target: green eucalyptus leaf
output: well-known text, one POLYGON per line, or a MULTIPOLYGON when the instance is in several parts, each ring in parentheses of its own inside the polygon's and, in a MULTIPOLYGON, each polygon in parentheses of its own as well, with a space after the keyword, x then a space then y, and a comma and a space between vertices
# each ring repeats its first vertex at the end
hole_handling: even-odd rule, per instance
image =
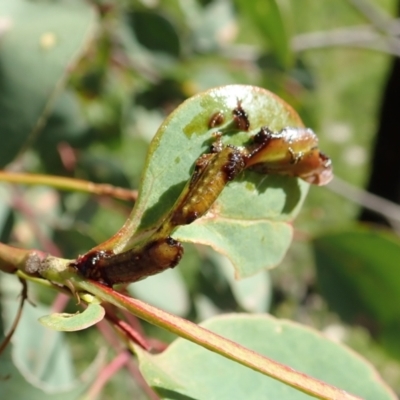
MULTIPOLYGON (((202 324, 206 328, 222 336, 284 364, 367 400, 393 400, 397 397, 384 383, 370 364, 342 345, 332 342, 314 330, 289 321, 279 320, 267 315, 245 315, 235 314, 214 318, 202 324)), ((162 399, 205 399, 209 400, 240 399, 293 400, 310 399, 311 397, 279 382, 220 356, 185 340, 180 338, 170 345, 168 349, 159 355, 152 355, 139 349, 138 353, 141 371, 149 385, 157 392, 162 399)))
POLYGON ((70 314, 66 313, 54 313, 50 315, 39 318, 39 322, 43 325, 51 329, 58 331, 66 331, 71 332, 86 329, 100 321, 104 318, 105 312, 104 308, 101 305, 92 303, 81 313, 70 314))
MULTIPOLYGON (((75 400, 86 391, 96 378, 104 360, 104 354, 100 355, 80 377, 76 376, 71 352, 64 333, 48 329, 38 323, 37 319, 45 313, 50 312, 50 308, 38 303, 35 298, 35 306, 25 301, 22 315, 12 339, 12 344, 7 347, 0 357, 0 377, 8 377, 0 381, 0 399, 14 399, 45 400, 49 399, 64 400, 75 400)), ((4 324, 4 331, 0 333, 0 342, 4 333, 8 332, 15 318, 18 308, 18 298, 21 289, 21 285, 14 275, 0 274, 0 303, 2 323, 4 324)), ((29 289, 30 298, 34 297, 32 288, 29 289)))
POLYGON ((294 58, 290 41, 290 20, 286 5, 283 0, 255 0, 251 1, 241 0, 235 0, 243 14, 247 16, 257 28, 269 48, 271 48, 272 52, 281 66, 287 68, 293 66, 294 58))
POLYGON ((93 9, 88 3, 75 0, 43 1, 13 0, 0 0, 0 14, 6 30, 1 38, 0 93, 0 130, 6 139, 0 148, 0 166, 4 166, 11 161, 26 142, 30 135, 46 115, 56 92, 70 70, 72 65, 85 49, 92 35, 95 24, 95 14, 93 9))
POLYGON ((210 246, 219 252, 227 256, 232 262, 235 268, 237 278, 244 278, 252 276, 262 269, 274 267, 281 262, 289 246, 292 239, 292 229, 289 224, 282 222, 273 222, 265 220, 256 221, 237 219, 230 219, 226 220, 216 217, 211 220, 206 217, 196 221, 190 225, 181 227, 174 236, 183 241, 205 244, 210 246))
POLYGON ((128 17, 132 29, 139 43, 151 51, 161 52, 176 57, 180 56, 180 38, 173 24, 164 16, 155 12, 143 11, 133 11, 128 17))
POLYGON ((183 316, 188 314, 190 306, 188 292, 183 280, 178 270, 176 269, 170 269, 161 274, 153 276, 152 279, 146 279, 136 282, 128 287, 129 293, 135 297, 155 306, 174 314, 183 316))
POLYGON ((233 268, 231 263, 227 258, 215 253, 213 259, 218 267, 226 278, 228 282, 233 295, 240 306, 248 312, 258 312, 260 313, 268 311, 271 301, 272 291, 271 280, 268 271, 248 277, 244 279, 235 279, 233 268))
MULTIPOLYGON (((287 126, 303 126, 300 118, 291 107, 267 90, 251 86, 239 85, 230 85, 215 88, 199 94, 186 101, 171 114, 161 126, 151 143, 137 201, 130 217, 120 232, 105 245, 117 252, 124 251, 142 239, 146 234, 157 226, 165 215, 173 206, 184 186, 191 176, 196 161, 201 155, 210 151, 210 146, 215 139, 213 135, 219 128, 209 128, 210 119, 216 112, 220 113, 225 127, 232 123, 232 113, 239 103, 248 115, 250 123, 250 132, 232 132, 222 137, 225 143, 240 145, 246 142, 265 125, 276 132, 287 126)), ((209 213, 191 225, 179 227, 173 236, 182 241, 207 244, 226 255, 235 264, 237 276, 246 277, 254 274, 262 268, 274 266, 281 261, 290 243, 292 236, 292 229, 289 223, 296 215, 307 192, 308 184, 297 179, 275 176, 268 177, 252 172, 245 171, 225 188, 209 213)))
MULTIPOLYGON (((66 386, 61 382, 62 376, 62 370, 56 375, 57 381, 51 386, 44 383, 35 381, 33 376, 20 371, 16 366, 12 359, 11 352, 11 347, 7 347, 1 356, 0 369, 0 375, 7 378, 2 380, 0 388, 0 395, 2 399, 6 399, 21 400, 25 399, 34 400, 75 400, 81 398, 95 380, 98 375, 99 370, 101 366, 98 362, 95 368, 91 368, 91 370, 79 379, 72 380, 70 385, 66 386)), ((50 370, 54 368, 54 363, 49 363, 46 367, 50 370)), ((31 330, 30 334, 34 334, 31 330)))
POLYGON ((355 227, 322 235, 316 238, 313 243, 316 260, 319 287, 331 307, 347 322, 360 324, 369 328, 387 349, 391 355, 400 358, 399 334, 400 330, 400 271, 399 267, 400 253, 400 240, 398 236, 388 231, 363 227, 355 227))
MULTIPOLYGON (((188 11, 189 23, 193 33, 194 47, 203 52, 210 51, 214 51, 227 45, 234 39, 238 31, 237 22, 235 18, 234 8, 232 2, 224 0, 219 0, 217 1, 213 1, 208 4, 202 9, 193 10, 192 14, 188 11), (214 17, 218 14, 218 18, 214 17)), ((187 11, 190 6, 191 5, 187 4, 187 11)))

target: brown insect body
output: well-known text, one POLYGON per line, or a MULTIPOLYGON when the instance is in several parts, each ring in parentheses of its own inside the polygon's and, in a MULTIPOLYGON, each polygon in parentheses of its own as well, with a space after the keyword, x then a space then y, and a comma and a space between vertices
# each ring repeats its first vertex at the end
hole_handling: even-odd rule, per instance
POLYGON ((183 248, 181 243, 169 237, 148 243, 143 249, 137 250, 134 249, 118 254, 107 252, 97 252, 89 253, 78 259, 73 265, 82 275, 89 279, 97 281, 109 286, 119 283, 124 283, 135 282, 148 276, 156 274, 166 269, 175 267, 179 262, 183 254, 183 248))
MULTIPOLYGON (((220 132, 214 133, 215 141, 210 150, 211 152, 198 158, 191 178, 185 187, 173 209, 150 239, 149 243, 138 249, 133 249, 118 254, 108 251, 94 251, 80 257, 72 264, 83 276, 110 286, 119 283, 134 282, 177 265, 183 254, 182 244, 169 236, 177 226, 189 224, 207 213, 217 199, 228 182, 232 180, 246 168, 265 174, 281 174, 299 177, 308 182, 319 185, 326 184, 332 177, 332 168, 330 159, 318 150, 318 137, 309 129, 288 127, 276 133, 264 126, 253 138, 252 144, 240 149, 231 145, 223 145, 220 132)), ((238 100, 237 107, 232 111, 234 124, 238 130, 248 131, 250 127, 248 116, 238 100)), ((208 123, 209 128, 213 128, 224 123, 224 116, 221 111, 213 114, 208 123)))
POLYGON ((197 160, 194 173, 172 215, 165 220, 148 244, 140 249, 134 249, 118 254, 102 251, 91 252, 79 258, 72 265, 85 277, 102 283, 111 286, 115 284, 133 282, 158 273, 168 268, 172 268, 178 264, 183 254, 183 248, 181 244, 167 235, 177 226, 189 224, 206 213, 214 203, 227 183, 245 168, 244 158, 241 150, 233 146, 222 147, 220 143, 215 146, 217 152, 203 155, 197 160))
POLYGON ((242 153, 238 148, 231 146, 227 146, 218 153, 210 154, 205 157, 200 158, 192 179, 189 185, 189 190, 178 206, 171 219, 174 226, 183 225, 188 224, 201 217, 209 210, 224 188, 226 184, 242 171, 245 165, 242 153))
POLYGON ((250 122, 248 118, 248 116, 244 109, 242 108, 241 103, 239 100, 237 106, 232 112, 235 124, 237 129, 243 131, 248 131, 250 127, 250 122))
POLYGON ((208 126, 210 129, 221 125, 224 123, 225 119, 223 112, 219 111, 217 112, 215 112, 211 117, 208 123, 208 126))
POLYGON ((110 251, 91 251, 79 257, 76 261, 71 264, 74 267, 85 277, 93 280, 102 282, 102 276, 101 272, 99 268, 99 264, 100 260, 111 257, 115 254, 110 251))
POLYGON ((246 167, 257 172, 265 174, 278 174, 298 177, 312 184, 323 185, 329 182, 332 178, 332 168, 330 159, 318 150, 318 139, 312 130, 304 128, 285 128, 276 134, 264 126, 253 138, 254 142, 248 149, 248 153, 246 156, 246 167))

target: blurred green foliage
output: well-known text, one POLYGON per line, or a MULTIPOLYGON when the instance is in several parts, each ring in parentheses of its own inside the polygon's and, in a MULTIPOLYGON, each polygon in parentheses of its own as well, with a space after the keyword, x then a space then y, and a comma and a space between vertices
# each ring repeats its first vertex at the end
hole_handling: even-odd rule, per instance
MULTIPOLYGON (((269 89, 292 105, 320 138, 320 146, 333 160, 336 175, 357 186, 362 186, 368 176, 369 153, 375 129, 379 99, 389 62, 388 54, 347 46, 316 45, 305 33, 314 32, 324 39, 324 32, 369 23, 350 1, 282 0, 142 0, 52 1, 0 0, 0 128, 3 140, 0 150, 0 165, 13 170, 61 175, 137 189, 149 142, 163 120, 183 100, 206 88, 233 83, 253 84, 269 89)), ((227 311, 267 312, 312 326, 348 343, 377 365, 387 381, 400 393, 400 373, 399 308, 378 291, 398 293, 400 285, 395 259, 383 250, 387 244, 399 241, 389 232, 374 232, 376 239, 364 244, 366 238, 352 224, 360 206, 324 188, 312 189, 296 225, 295 240, 282 265, 270 273, 264 272, 247 284, 234 281, 224 259, 207 248, 186 245, 185 257, 178 269, 164 279, 162 275, 129 288, 134 295, 196 321, 227 311), (365 286, 378 270, 385 275, 380 286, 365 286), (346 263, 355 259, 364 267, 345 275, 346 263), (356 241, 350 250, 346 246, 346 234, 356 241), (343 254, 344 262, 335 264, 334 253, 343 254), (381 314, 389 308, 392 316, 386 319, 381 314), (365 249, 383 256, 369 257, 365 249), (353 323, 361 324, 364 328, 352 328, 353 323), (330 236, 326 230, 339 232, 330 236)), ((53 253, 55 248, 65 257, 74 258, 115 233, 128 216, 131 205, 123 202, 75 193, 60 193, 44 187, 13 187, 1 184, 0 216, 1 240, 17 246, 40 248, 53 253)), ((104 399, 139 389, 118 376, 102 395, 104 399)), ((87 341, 88 353, 77 357, 80 370, 91 363, 89 358, 103 342, 95 332, 89 332, 96 339, 87 341)), ((394 0, 376 0, 374 4, 392 15, 396 4, 394 0)), ((32 297, 50 305, 53 299, 32 288, 32 297)), ((148 334, 170 342, 171 337, 145 325, 148 334)), ((72 348, 82 346, 76 333, 72 348)), ((140 390, 135 398, 147 398, 140 390)), ((61 369, 70 364, 61 359, 61 369)))

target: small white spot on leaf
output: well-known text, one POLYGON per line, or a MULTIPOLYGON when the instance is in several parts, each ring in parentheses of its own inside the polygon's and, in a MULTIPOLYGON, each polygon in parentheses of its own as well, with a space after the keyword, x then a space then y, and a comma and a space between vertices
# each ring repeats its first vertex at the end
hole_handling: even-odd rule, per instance
POLYGON ((49 50, 55 46, 57 42, 57 39, 55 34, 51 32, 45 32, 47 33, 43 33, 40 38, 40 44, 41 48, 45 50, 49 50))

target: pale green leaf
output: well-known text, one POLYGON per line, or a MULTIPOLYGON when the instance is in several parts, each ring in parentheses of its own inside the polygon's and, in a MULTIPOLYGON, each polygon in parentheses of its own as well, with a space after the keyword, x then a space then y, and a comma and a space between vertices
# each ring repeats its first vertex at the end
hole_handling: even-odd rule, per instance
POLYGON ((147 279, 136 282, 128 287, 128 291, 135 297, 155 306, 163 309, 174 314, 183 316, 188 313, 190 306, 188 293, 183 280, 178 270, 176 269, 169 269, 162 274, 154 275, 151 279, 147 279))
POLYGON ((85 49, 88 42, 92 38, 95 25, 95 14, 93 9, 88 3, 75 0, 43 1, 13 0, 0 0, 0 14, 2 23, 7 29, 1 38, 0 93, 0 129, 3 135, 8 138, 0 148, 0 165, 3 166, 12 160, 20 149, 26 142, 34 129, 39 128, 39 119, 49 111, 51 103, 57 90, 71 69, 72 65, 85 49))
POLYGON ((294 59, 293 52, 291 48, 290 38, 290 26, 291 20, 288 11, 288 7, 285 1, 281 0, 255 0, 251 1, 241 0, 236 0, 240 11, 250 19, 251 23, 255 25, 258 29, 262 38, 275 56, 279 63, 285 68, 292 66, 294 59))
MULTIPOLYGON (((0 376, 9 377, 0 383, 0 399, 14 399, 45 400, 49 399, 62 400, 76 400, 93 383, 103 362, 104 354, 97 358, 80 378, 76 376, 71 352, 63 333, 48 329, 37 322, 38 318, 51 310, 38 303, 34 306, 26 302, 19 322, 10 344, 0 358, 0 376)), ((0 329, 4 323, 4 332, 0 332, 0 341, 3 334, 8 332, 17 312, 18 306, 18 296, 22 287, 14 275, 1 274, 0 279, 0 291, 2 295, 0 299, 1 315, 0 329)), ((32 289, 29 296, 32 298, 32 289)))
POLYGON ((399 237, 389 231, 356 226, 351 228, 325 234, 318 237, 313 241, 317 264, 318 282, 322 293, 330 305, 346 322, 363 324, 368 327, 372 327, 375 336, 387 349, 392 357, 400 358, 399 334, 400 330, 400 275, 399 271, 400 245, 399 237))
POLYGON ((64 313, 55 313, 45 316, 39 318, 39 322, 43 325, 51 329, 58 331, 66 331, 71 332, 85 329, 95 324, 103 319, 105 314, 105 310, 101 305, 97 304, 89 304, 87 308, 83 312, 79 313, 72 314, 64 313))
MULTIPOLYGON (((292 322, 279 320, 266 315, 237 315, 215 317, 202 325, 208 329, 282 363, 367 400, 393 400, 397 397, 383 382, 371 365, 347 348, 324 337, 316 331, 292 322)), ((311 397, 279 382, 240 365, 182 339, 177 339, 166 351, 159 355, 151 355, 139 350, 140 368, 147 382, 155 389, 162 399, 205 399, 209 400, 240 399, 291 400, 310 399, 311 397)))
MULTIPOLYGON (((233 120, 232 113, 239 101, 248 115, 250 123, 250 131, 224 135, 223 139, 225 143, 240 145, 246 142, 265 125, 276 132, 287 126, 303 126, 300 118, 291 107, 269 91, 256 87, 241 85, 230 85, 212 89, 191 98, 178 107, 161 126, 151 144, 139 193, 139 197, 132 214, 122 230, 108 244, 114 251, 119 252, 131 246, 159 224, 163 217, 174 204, 185 184, 189 180, 198 157, 210 151, 210 146, 215 139, 213 135, 219 128, 209 128, 209 120, 217 111, 223 115, 225 127, 233 120)), ((173 236, 182 241, 208 244, 227 256, 235 265, 237 275, 243 277, 253 275, 262 268, 274 266, 281 261, 291 241, 292 233, 290 223, 300 209, 309 185, 298 179, 274 176, 267 177, 256 173, 246 171, 225 188, 213 207, 213 211, 191 225, 179 227, 173 236)))

